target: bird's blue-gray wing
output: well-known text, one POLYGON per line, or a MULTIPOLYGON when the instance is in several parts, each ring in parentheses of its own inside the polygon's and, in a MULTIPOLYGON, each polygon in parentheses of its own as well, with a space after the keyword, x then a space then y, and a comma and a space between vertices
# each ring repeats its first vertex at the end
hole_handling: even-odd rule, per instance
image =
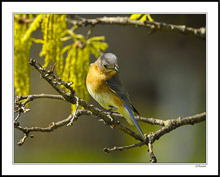
POLYGON ((115 93, 123 100, 125 108, 126 108, 131 116, 132 119, 134 124, 136 127, 138 131, 142 137, 144 140, 145 138, 142 131, 133 114, 132 111, 136 114, 139 115, 138 111, 137 111, 131 103, 129 99, 128 93, 126 91, 123 85, 119 79, 118 74, 117 74, 114 76, 109 80, 107 82, 108 85, 114 93, 115 93))
POLYGON ((123 100, 124 104, 126 104, 130 110, 132 110, 135 114, 139 115, 138 111, 135 108, 131 103, 129 99, 129 96, 123 85, 119 79, 119 77, 117 73, 116 75, 115 75, 109 80, 107 80, 107 84, 112 90, 114 92, 123 100))

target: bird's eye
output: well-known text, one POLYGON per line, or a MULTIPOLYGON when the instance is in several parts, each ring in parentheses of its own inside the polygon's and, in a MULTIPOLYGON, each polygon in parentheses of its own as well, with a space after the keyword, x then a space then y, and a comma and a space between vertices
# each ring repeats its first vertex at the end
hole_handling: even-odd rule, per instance
POLYGON ((108 66, 106 65, 104 65, 105 69, 108 69, 108 66))

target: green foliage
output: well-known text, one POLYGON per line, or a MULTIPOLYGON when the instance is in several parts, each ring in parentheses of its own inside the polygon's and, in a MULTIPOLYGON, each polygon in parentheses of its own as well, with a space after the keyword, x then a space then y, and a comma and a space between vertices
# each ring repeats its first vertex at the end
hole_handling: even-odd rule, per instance
MULTIPOLYGON (((16 93, 19 95, 28 95, 30 92, 30 75, 29 56, 30 48, 33 42, 42 45, 42 48, 39 56, 44 57, 44 63, 43 67, 47 67, 50 62, 56 63, 56 74, 66 82, 73 82, 73 87, 75 91, 77 96, 87 101, 89 100, 89 95, 86 86, 86 77, 89 67, 90 59, 90 55, 93 54, 97 58, 103 53, 101 52, 106 50, 108 46, 105 42, 105 36, 85 37, 81 34, 74 33, 78 27, 74 25, 71 29, 67 29, 66 19, 66 15, 58 14, 42 14, 34 16, 30 15, 15 15, 14 32, 14 43, 15 77, 15 83, 16 93), (43 39, 37 39, 32 37, 32 33, 40 27, 43 35, 43 39), (72 39, 72 44, 65 46, 64 43, 72 39), (20 23, 21 18, 24 20, 31 19, 32 21, 20 23), (64 57, 67 52, 66 58, 64 57)), ((74 112, 76 106, 72 104, 72 112, 74 112)))
POLYGON ((150 14, 132 14, 129 18, 129 19, 134 20, 144 21, 149 20, 150 21, 154 21, 152 17, 151 18, 150 14))

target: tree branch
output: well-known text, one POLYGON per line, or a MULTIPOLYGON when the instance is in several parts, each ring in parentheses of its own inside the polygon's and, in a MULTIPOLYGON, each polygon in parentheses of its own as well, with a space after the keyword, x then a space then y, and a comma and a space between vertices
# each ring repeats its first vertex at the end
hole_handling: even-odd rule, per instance
POLYGON ((67 18, 67 22, 73 25, 76 25, 80 27, 84 27, 90 25, 94 26, 99 24, 118 25, 129 25, 148 28, 152 30, 152 32, 159 31, 166 31, 177 32, 186 35, 197 37, 201 39, 206 39, 206 29, 205 27, 197 28, 188 27, 184 25, 177 25, 165 23, 164 22, 148 21, 130 20, 129 17, 104 17, 92 19, 88 19, 80 17, 79 19, 79 17, 75 19, 75 20, 67 18))
MULTIPOLYGON (((135 117, 137 121, 141 121, 152 125, 157 125, 164 126, 165 124, 165 120, 162 120, 154 118, 147 118, 143 117, 137 116, 135 117)), ((119 118, 125 118, 120 114, 116 113, 112 113, 112 115, 113 117, 118 119, 119 118)))
MULTIPOLYGON (((16 123, 14 124, 14 128, 15 128, 23 132, 28 135, 31 132, 49 132, 53 131, 58 128, 63 127, 65 125, 67 125, 72 118, 73 116, 73 114, 70 114, 66 119, 56 122, 57 123, 51 122, 48 127, 23 127, 16 123)), ((86 115, 91 115, 91 112, 84 110, 81 109, 76 112, 74 121, 76 121, 79 116, 86 115)))
POLYGON ((166 121, 165 126, 154 133, 153 132, 152 139, 152 143, 156 140, 157 140, 164 135, 170 132, 171 131, 172 131, 179 127, 186 125, 193 125, 197 123, 199 123, 206 120, 206 112, 205 112, 191 116, 182 118, 180 117, 179 117, 176 119, 171 119, 166 121))
MULTIPOLYGON (((151 141, 151 138, 149 138, 149 141, 148 141, 148 148, 150 149, 148 150, 150 154, 150 161, 151 163, 156 163, 157 162, 157 158, 155 156, 153 152, 153 146, 152 146, 152 141, 151 141)), ((149 134, 150 135, 150 134, 149 134)), ((150 137, 150 136, 149 137, 150 137)))
MULTIPOLYGON (((84 27, 89 25, 94 26, 99 24, 118 25, 129 25, 143 27, 150 28, 148 29, 153 30, 148 34, 152 34, 153 32, 160 31, 168 31, 180 33, 185 35, 192 36, 205 40, 206 40, 206 28, 204 27, 197 28, 189 27, 182 25, 169 24, 164 22, 148 21, 130 20, 129 17, 103 17, 99 18, 91 19, 84 18, 77 15, 68 15, 76 19, 74 19, 66 18, 67 22, 73 25, 76 25, 80 27, 84 27)), ((15 18, 21 23, 32 23, 34 19, 27 19, 20 17, 15 18)), ((90 35, 91 28, 86 36, 90 35)))
POLYGON ((145 134, 146 139, 144 141, 141 136, 130 129, 126 126, 122 124, 116 119, 124 117, 119 114, 115 113, 111 113, 103 111, 90 104, 87 104, 84 100, 77 97, 74 90, 71 86, 72 83, 67 83, 56 77, 53 73, 53 66, 50 71, 46 71, 36 60, 30 60, 30 65, 34 67, 41 75, 41 77, 47 81, 60 95, 42 94, 36 94, 25 96, 16 97, 15 102, 15 112, 19 112, 15 119, 14 128, 18 129, 24 133, 24 137, 16 144, 22 145, 28 137, 30 132, 50 132, 65 125, 69 126, 73 124, 73 121, 77 120, 79 116, 86 115, 90 115, 104 122, 104 123, 112 128, 117 128, 137 140, 142 141, 136 144, 120 147, 108 148, 104 148, 104 152, 110 152, 112 151, 130 149, 136 147, 140 147, 144 145, 148 145, 151 161, 152 162, 158 162, 153 152, 153 148, 152 144, 161 137, 167 133, 181 126, 190 124, 192 125, 206 120, 206 112, 192 116, 181 118, 166 120, 167 121, 152 118, 136 117, 137 121, 142 121, 148 123, 152 125, 159 125, 163 127, 156 132, 148 134, 149 135, 145 134), (24 106, 29 102, 41 98, 46 98, 64 100, 72 104, 76 104, 77 108, 74 114, 70 114, 66 119, 59 121, 55 123, 51 122, 48 127, 21 127, 17 121, 21 114, 30 110, 24 106), (65 93, 60 87, 62 85, 70 91, 65 93), (79 105, 85 109, 78 109, 79 105), (22 99, 24 102, 22 103, 22 99))
MULTIPOLYGON (((164 135, 172 131, 181 126, 188 125, 193 125, 200 122, 205 121, 206 117, 206 113, 205 112, 203 113, 197 114, 193 116, 185 117, 183 118, 179 117, 175 119, 170 119, 165 121, 157 119, 155 125, 157 125, 158 121, 164 122, 164 127, 163 127, 154 133, 152 132, 147 135, 146 141, 140 143, 127 146, 119 147, 107 148, 103 148, 104 152, 109 153, 113 151, 120 151, 136 147, 140 147, 146 144, 148 145, 150 156, 150 161, 151 163, 155 163, 157 162, 157 158, 155 156, 153 152, 153 148, 152 144, 153 144, 155 140, 157 140, 164 135)), ((141 118, 144 120, 150 120, 153 118, 141 118)), ((153 124, 153 122, 149 123, 152 124, 153 124)), ((137 120, 139 119, 137 118, 136 118, 137 120)), ((117 116, 119 117, 118 114, 117 116)))
POLYGON ((34 95, 22 96, 16 96, 15 101, 16 107, 15 105, 14 112, 18 112, 18 115, 16 116, 15 121, 17 121, 20 116, 22 112, 24 113, 29 111, 29 108, 26 108, 25 105, 31 101, 36 100, 34 99, 44 98, 57 99, 62 100, 66 100, 60 95, 44 94, 32 94, 34 95), (25 101, 23 102, 20 101, 23 100, 25 99, 25 101))
POLYGON ((53 99, 66 100, 60 95, 44 94, 31 94, 33 95, 23 96, 18 96, 16 97, 16 101, 20 101, 26 99, 23 103, 23 105, 25 105, 29 102, 34 100, 35 99, 46 98, 53 99))
POLYGON ((120 151, 130 149, 136 147, 141 147, 141 146, 146 144, 146 142, 141 142, 139 143, 130 145, 121 147, 117 147, 115 146, 112 148, 104 148, 103 151, 107 153, 109 153, 113 151, 120 151))

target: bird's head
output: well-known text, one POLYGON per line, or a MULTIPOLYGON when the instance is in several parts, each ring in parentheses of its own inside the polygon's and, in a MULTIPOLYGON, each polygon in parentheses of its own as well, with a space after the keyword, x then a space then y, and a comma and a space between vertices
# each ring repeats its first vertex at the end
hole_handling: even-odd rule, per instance
POLYGON ((97 64, 100 70, 106 73, 119 72, 118 60, 116 56, 114 54, 110 53, 106 53, 102 55, 97 59, 97 64))

